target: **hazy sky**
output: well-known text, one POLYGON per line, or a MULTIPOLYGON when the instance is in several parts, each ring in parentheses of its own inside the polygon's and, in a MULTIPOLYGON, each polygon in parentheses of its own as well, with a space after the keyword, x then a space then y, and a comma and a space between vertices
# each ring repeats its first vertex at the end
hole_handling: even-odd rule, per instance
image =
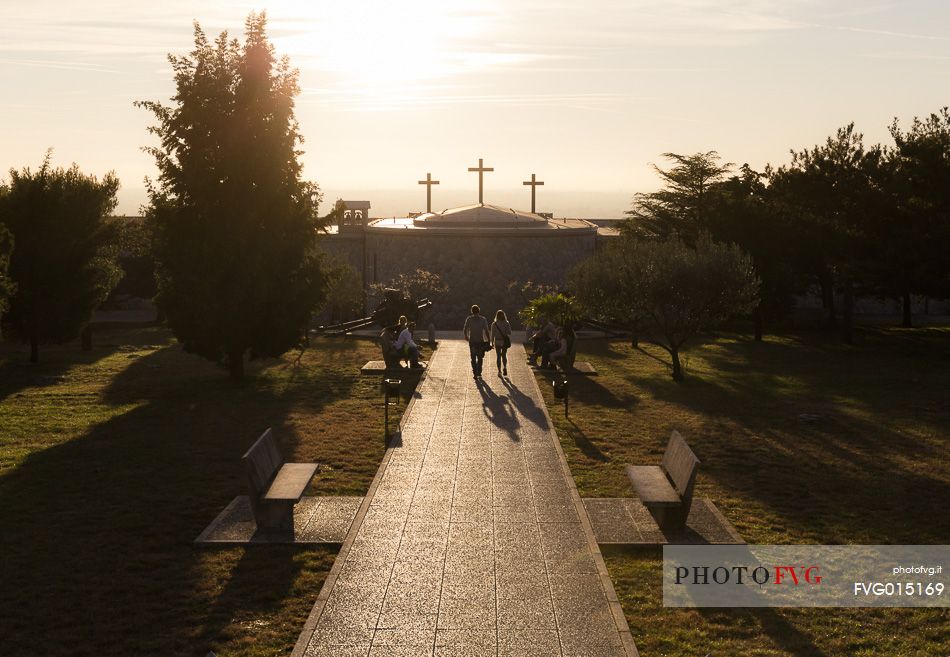
POLYGON ((248 11, 267 9, 274 44, 302 71, 297 113, 305 139, 305 174, 325 190, 325 210, 336 197, 370 199, 375 217, 425 209, 425 188, 415 183, 429 172, 443 183, 434 189, 433 204, 439 208, 476 202, 477 176, 466 171, 481 157, 496 171, 486 175, 485 202, 528 208, 530 189, 521 185, 534 171, 546 184, 538 190, 538 209, 563 216, 620 217, 634 192, 652 190, 658 185, 649 163, 661 163, 660 153, 718 150, 727 161, 760 166, 788 161, 788 149, 813 145, 852 119, 871 141, 882 141, 893 116, 905 122, 950 104, 950 3, 940 0, 898 2, 787 0, 641 0, 568 2, 524 0, 325 1, 261 0, 255 3, 214 0, 0 0, 0 171, 39 164, 50 146, 57 166, 77 162, 84 171, 99 174, 114 169, 122 181, 119 211, 134 214, 145 199, 142 178, 156 173, 151 159, 139 149, 155 142, 145 131, 152 117, 131 103, 142 98, 166 101, 174 90, 167 53, 186 54, 192 45, 191 21, 197 19, 212 37, 224 28, 239 36, 248 11))

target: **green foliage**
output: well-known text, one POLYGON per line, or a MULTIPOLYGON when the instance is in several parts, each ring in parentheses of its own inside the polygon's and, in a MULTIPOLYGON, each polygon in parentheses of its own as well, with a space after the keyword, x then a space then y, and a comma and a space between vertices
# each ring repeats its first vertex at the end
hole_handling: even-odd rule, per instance
POLYGON ((114 225, 106 219, 115 207, 119 183, 114 174, 108 173, 102 180, 83 174, 75 164, 69 169, 51 168, 48 153, 42 167, 34 172, 27 168, 10 171, 11 182, 0 194, 0 221, 12 234, 14 246, 9 263, 10 276, 17 287, 11 299, 8 319, 17 335, 31 345, 31 361, 38 361, 38 345, 42 343, 61 343, 74 339, 90 320, 94 310, 106 297, 118 280, 120 272, 116 264, 116 238, 114 225))
POLYGON ((155 102, 136 103, 154 113, 159 123, 149 130, 160 139, 160 146, 146 149, 155 157, 160 173, 157 186, 151 185, 148 217, 154 233, 159 285, 158 302, 174 332, 187 350, 227 364, 233 378, 242 377, 244 355, 249 352, 250 358, 278 356, 297 344, 309 325, 311 314, 324 300, 327 284, 316 242, 321 223, 317 213, 320 195, 317 185, 302 180, 298 146, 302 141, 294 114, 294 97, 299 93, 298 73, 285 58, 277 59, 265 33, 266 15, 252 13, 247 19, 244 45, 222 33, 212 45, 196 22, 194 50, 186 57, 169 56, 177 85, 172 107, 155 102))
POLYGON ((405 297, 414 301, 429 299, 434 302, 449 290, 448 284, 444 283, 440 275, 418 267, 414 272, 400 274, 386 284, 375 283, 370 286, 371 291, 381 297, 386 289, 396 289, 405 297))
POLYGON ((562 293, 548 293, 534 299, 519 311, 519 316, 528 326, 542 326, 549 320, 560 326, 572 326, 578 323, 582 317, 582 309, 575 299, 562 293))
POLYGON ((322 219, 325 226, 340 225, 342 224, 343 217, 345 210, 345 204, 342 198, 338 198, 335 202, 330 212, 322 219))
POLYGON ((151 299, 157 293, 157 284, 155 274, 156 263, 153 254, 151 231, 146 221, 137 217, 118 217, 114 219, 118 238, 118 263, 122 270, 122 277, 113 291, 113 295, 123 294, 144 299, 151 299))
POLYGON ((761 279, 760 302, 753 312, 756 320, 757 339, 761 339, 763 320, 782 320, 790 315, 794 304, 793 295, 804 287, 803 279, 795 265, 810 247, 801 241, 795 228, 792 216, 770 201, 765 183, 766 174, 757 172, 745 163, 737 174, 716 184, 717 206, 710 214, 707 229, 717 241, 736 244, 752 257, 756 272, 761 279))
MULTIPOLYGON (((10 261, 13 249, 13 239, 12 235, 4 225, 0 222, 0 320, 2 320, 3 315, 9 307, 9 298, 17 288, 9 276, 9 269, 10 261)), ((0 199, 5 196, 5 188, 0 187, 0 199)))
POLYGON ((813 275, 822 285, 829 313, 829 324, 834 323, 834 306, 833 287, 841 291, 844 298, 843 342, 851 342, 851 313, 856 282, 873 278, 867 267, 880 259, 881 227, 894 221, 894 206, 886 184, 886 152, 881 146, 865 147, 862 134, 855 131, 853 123, 840 129, 822 145, 792 153, 792 164, 770 172, 770 197, 792 217, 795 230, 808 244, 806 256, 799 264, 801 269, 813 275))
POLYGON ((897 295, 913 292, 943 297, 950 295, 950 214, 950 112, 944 108, 924 119, 915 118, 910 128, 902 133, 896 119, 889 129, 896 145, 891 160, 891 187, 897 199, 898 208, 893 220, 888 223, 882 242, 887 249, 883 256, 884 267, 893 274, 891 289, 897 295))
POLYGON ((330 313, 331 321, 344 321, 358 317, 362 317, 365 311, 365 295, 361 278, 358 272, 348 264, 336 258, 330 257, 327 262, 328 289, 326 300, 326 306, 330 313))
POLYGON ((627 313, 626 317, 634 317, 653 335, 653 339, 671 354, 673 379, 683 379, 679 356, 680 348, 692 337, 715 327, 731 317, 748 313, 758 301, 759 281, 755 274, 752 259, 737 246, 717 243, 706 233, 699 233, 694 249, 677 239, 663 241, 620 238, 574 269, 571 276, 578 299, 583 307, 608 320, 617 320, 619 313, 627 313))
POLYGON ((653 164, 653 168, 664 182, 664 188, 654 193, 640 193, 635 196, 633 209, 625 213, 630 217, 621 228, 626 233, 636 237, 667 239, 672 236, 677 236, 692 245, 702 230, 708 230, 708 219, 715 205, 717 195, 716 185, 730 169, 732 164, 719 164, 720 157, 716 150, 687 156, 671 153, 663 153, 664 157, 677 163, 672 169, 664 170, 653 164))

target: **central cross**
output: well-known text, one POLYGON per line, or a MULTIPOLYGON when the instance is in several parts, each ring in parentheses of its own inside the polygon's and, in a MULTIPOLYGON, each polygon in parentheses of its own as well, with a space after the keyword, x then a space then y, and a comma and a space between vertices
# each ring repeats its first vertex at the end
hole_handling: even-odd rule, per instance
POLYGON ((432 185, 437 185, 440 181, 431 179, 431 173, 427 173, 427 179, 418 181, 418 184, 423 184, 427 186, 427 207, 426 212, 431 214, 431 189, 432 185))
POLYGON ((483 172, 494 172, 493 168, 483 166, 483 159, 479 157, 479 163, 478 167, 472 167, 468 168, 468 172, 478 172, 479 178, 479 205, 483 204, 483 172))
POLYGON ((535 196, 536 186, 544 185, 544 181, 536 181, 536 177, 534 173, 532 173, 530 181, 523 181, 523 185, 531 185, 531 213, 535 213, 535 196))

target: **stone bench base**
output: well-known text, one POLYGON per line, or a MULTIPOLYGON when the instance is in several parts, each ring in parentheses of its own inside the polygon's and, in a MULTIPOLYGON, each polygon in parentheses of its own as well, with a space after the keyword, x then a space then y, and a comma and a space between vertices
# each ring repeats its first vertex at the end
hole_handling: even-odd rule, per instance
MULTIPOLYGON (((572 369, 568 370, 566 374, 577 374, 589 376, 596 376, 598 373, 596 369, 592 363, 585 361, 576 361, 572 369)), ((541 369, 539 366, 531 365, 531 369, 536 371, 541 369)))
POLYGON ((429 364, 425 361, 419 361, 423 368, 414 369, 405 367, 401 368, 387 368, 384 360, 373 360, 366 363, 360 370, 360 375, 386 375, 400 373, 422 372, 429 364))
POLYGON ((216 545, 221 546, 259 544, 342 544, 362 502, 363 497, 303 497, 293 508, 294 535, 258 531, 247 496, 237 496, 193 542, 197 545, 216 545))
POLYGON ((596 539, 599 544, 636 545, 650 546, 670 544, 745 544, 744 540, 708 497, 698 499, 694 498, 686 524, 685 530, 662 530, 645 506, 637 498, 586 498, 582 500, 588 513, 596 539))

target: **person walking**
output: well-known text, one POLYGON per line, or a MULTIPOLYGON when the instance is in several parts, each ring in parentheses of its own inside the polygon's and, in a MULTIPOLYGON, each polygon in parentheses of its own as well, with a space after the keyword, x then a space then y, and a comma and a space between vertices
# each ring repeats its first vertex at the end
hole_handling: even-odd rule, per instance
POLYGON ((511 345, 511 336, 512 330, 510 325, 503 310, 499 309, 496 313, 495 318, 491 326, 491 341, 496 353, 496 365, 499 376, 508 376, 507 367, 507 351, 511 345))
POLYGON ((463 329, 463 335, 469 344, 473 378, 477 380, 481 378, 485 346, 490 341, 488 321, 480 313, 479 305, 472 305, 470 315, 466 318, 463 329))

